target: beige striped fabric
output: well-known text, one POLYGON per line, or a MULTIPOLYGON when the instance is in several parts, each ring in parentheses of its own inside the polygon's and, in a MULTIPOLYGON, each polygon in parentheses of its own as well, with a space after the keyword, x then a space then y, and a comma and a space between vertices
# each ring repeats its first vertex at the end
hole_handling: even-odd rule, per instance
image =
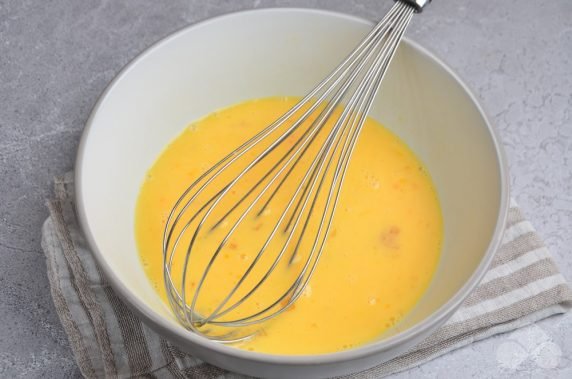
MULTIPOLYGON (((48 202, 50 214, 42 229, 42 244, 47 260, 47 269, 54 303, 80 369, 86 378, 142 377, 147 378, 245 378, 207 364, 196 358, 183 353, 143 324, 120 300, 106 281, 95 262, 78 226, 74 211, 74 195, 73 175, 69 173, 55 181, 55 198, 48 202)), ((419 365, 452 350, 499 333, 506 332, 555 314, 567 312, 572 305, 572 291, 556 267, 549 253, 529 222, 524 219, 516 204, 512 202, 503 242, 490 269, 478 287, 466 300, 463 305, 444 326, 408 353, 366 371, 348 376, 348 378, 378 378, 419 365)))

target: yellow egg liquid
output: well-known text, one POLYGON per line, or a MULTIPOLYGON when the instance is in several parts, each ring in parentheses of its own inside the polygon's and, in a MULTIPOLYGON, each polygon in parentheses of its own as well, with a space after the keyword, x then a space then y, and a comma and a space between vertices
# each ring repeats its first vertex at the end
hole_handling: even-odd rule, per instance
MULTIPOLYGON (((323 253, 307 288, 293 306, 271 321, 264 323, 252 339, 234 344, 238 348, 273 354, 314 354, 334 352, 372 342, 397 323, 413 308, 429 285, 438 263, 443 233, 442 218, 436 191, 425 168, 409 148, 396 136, 374 120, 368 118, 362 130, 346 174, 337 209, 323 253)), ((212 114, 190 125, 163 152, 150 169, 141 189, 136 208, 135 223, 136 240, 145 271, 157 292, 167 302, 163 276, 162 238, 167 216, 171 208, 184 190, 208 168, 295 105, 298 98, 267 98, 241 103, 212 114)), ((245 271, 274 225, 277 211, 289 200, 286 195, 276 197, 263 215, 246 217, 239 232, 235 234, 220 253, 200 295, 199 311, 212 312, 245 271)), ((297 274, 312 244, 308 242, 301 245, 301 252, 290 266, 287 255, 260 292, 244 303, 236 314, 243 315, 254 313, 273 300, 297 274)), ((186 286, 190 299, 208 259, 228 229, 226 224, 209 234, 202 235, 189 267, 186 286)), ((243 294, 257 282, 276 254, 267 253, 237 295, 243 294)), ((229 195, 229 204, 244 194, 253 182, 247 180, 238 184, 229 195)), ((174 259, 172 271, 175 283, 180 286, 183 258, 174 259)), ((252 175, 261 175, 269 168, 270 160, 261 162, 252 175)), ((307 235, 315 234, 318 223, 309 223, 307 235)), ((181 244, 189 244, 186 237, 181 244)))

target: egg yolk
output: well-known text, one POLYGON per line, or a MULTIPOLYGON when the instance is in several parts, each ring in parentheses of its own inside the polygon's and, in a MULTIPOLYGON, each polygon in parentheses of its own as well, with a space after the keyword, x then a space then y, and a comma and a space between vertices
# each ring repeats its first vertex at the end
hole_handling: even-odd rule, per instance
MULTIPOLYGON (((336 211, 320 261, 306 288, 296 302, 277 317, 258 326, 257 332, 251 339, 234 344, 238 348, 273 354, 318 354, 344 350, 374 341, 395 325, 414 307, 428 287, 438 263, 443 235, 443 223, 437 195, 427 170, 411 150, 394 134, 371 118, 367 118, 360 134, 347 171, 336 211)), ((279 97, 247 101, 216 112, 188 126, 161 154, 149 170, 140 190, 135 213, 135 236, 144 270, 159 295, 167 302, 163 273, 163 231, 171 208, 184 190, 206 170, 250 137, 266 127, 298 102, 297 98, 279 97)), ((200 295, 200 311, 212 312, 253 261, 261 245, 272 230, 278 213, 294 191, 277 196, 261 214, 247 217, 243 222, 239 233, 235 233, 221 251, 200 295)), ((261 306, 276 299, 278 294, 296 275, 305 262, 305 253, 301 253, 291 262, 284 258, 273 274, 277 279, 268 281, 258 295, 243 303, 237 315, 255 313, 261 306)), ((188 269, 186 284, 188 293, 192 294, 209 259, 229 227, 224 222, 209 236, 202 237, 188 269)), ((269 252, 243 284, 246 292, 256 283, 275 256, 269 252)), ((229 201, 236 201, 248 191, 253 182, 246 180, 237 184, 228 194, 229 201)), ((173 260, 172 273, 179 286, 184 259, 179 257, 173 260)), ((262 160, 252 174, 254 178, 269 170, 272 160, 262 160)), ((308 224, 308 235, 316 234, 318 222, 308 224)), ((310 251, 311 241, 300 246, 300 251, 310 251)), ((224 214, 224 207, 219 207, 212 217, 224 214)), ((205 200, 216 194, 207 188, 205 200)), ((302 178, 304 172, 294 170, 293 175, 302 178)), ((228 172, 229 178, 238 172, 228 172)), ((293 134, 292 141, 301 136, 293 134)), ((295 179, 286 185, 294 185, 295 179)))

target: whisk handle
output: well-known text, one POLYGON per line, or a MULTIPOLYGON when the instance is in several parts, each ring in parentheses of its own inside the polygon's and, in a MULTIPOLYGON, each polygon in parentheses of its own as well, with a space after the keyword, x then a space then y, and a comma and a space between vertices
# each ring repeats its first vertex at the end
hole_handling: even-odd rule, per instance
POLYGON ((431 2, 431 0, 396 0, 394 1, 398 1, 409 4, 415 8, 416 13, 420 13, 427 4, 431 2))

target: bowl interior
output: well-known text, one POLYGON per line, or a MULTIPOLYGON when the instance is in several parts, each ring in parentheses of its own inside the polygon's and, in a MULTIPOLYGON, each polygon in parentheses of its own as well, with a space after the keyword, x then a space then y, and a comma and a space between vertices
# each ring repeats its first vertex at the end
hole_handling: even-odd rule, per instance
MULTIPOLYGON (((372 26, 367 22, 335 14, 289 10, 245 13, 238 17, 219 18, 180 32, 152 48, 130 65, 110 87, 94 111, 85 133, 76 167, 83 225, 100 255, 106 273, 120 281, 128 302, 136 302, 177 328, 174 316, 151 287, 140 264, 134 237, 134 214, 136 199, 146 172, 167 144, 178 135, 188 123, 218 109, 247 99, 283 95, 303 96, 349 52, 372 26)), ((501 205, 501 170, 495 144, 481 112, 463 86, 442 66, 414 44, 403 41, 374 105, 371 115, 399 135, 417 154, 429 169, 437 188, 445 221, 445 239, 439 268, 429 289, 419 304, 393 333, 403 331, 424 320, 442 306, 465 285, 485 256, 495 229, 501 205)))

